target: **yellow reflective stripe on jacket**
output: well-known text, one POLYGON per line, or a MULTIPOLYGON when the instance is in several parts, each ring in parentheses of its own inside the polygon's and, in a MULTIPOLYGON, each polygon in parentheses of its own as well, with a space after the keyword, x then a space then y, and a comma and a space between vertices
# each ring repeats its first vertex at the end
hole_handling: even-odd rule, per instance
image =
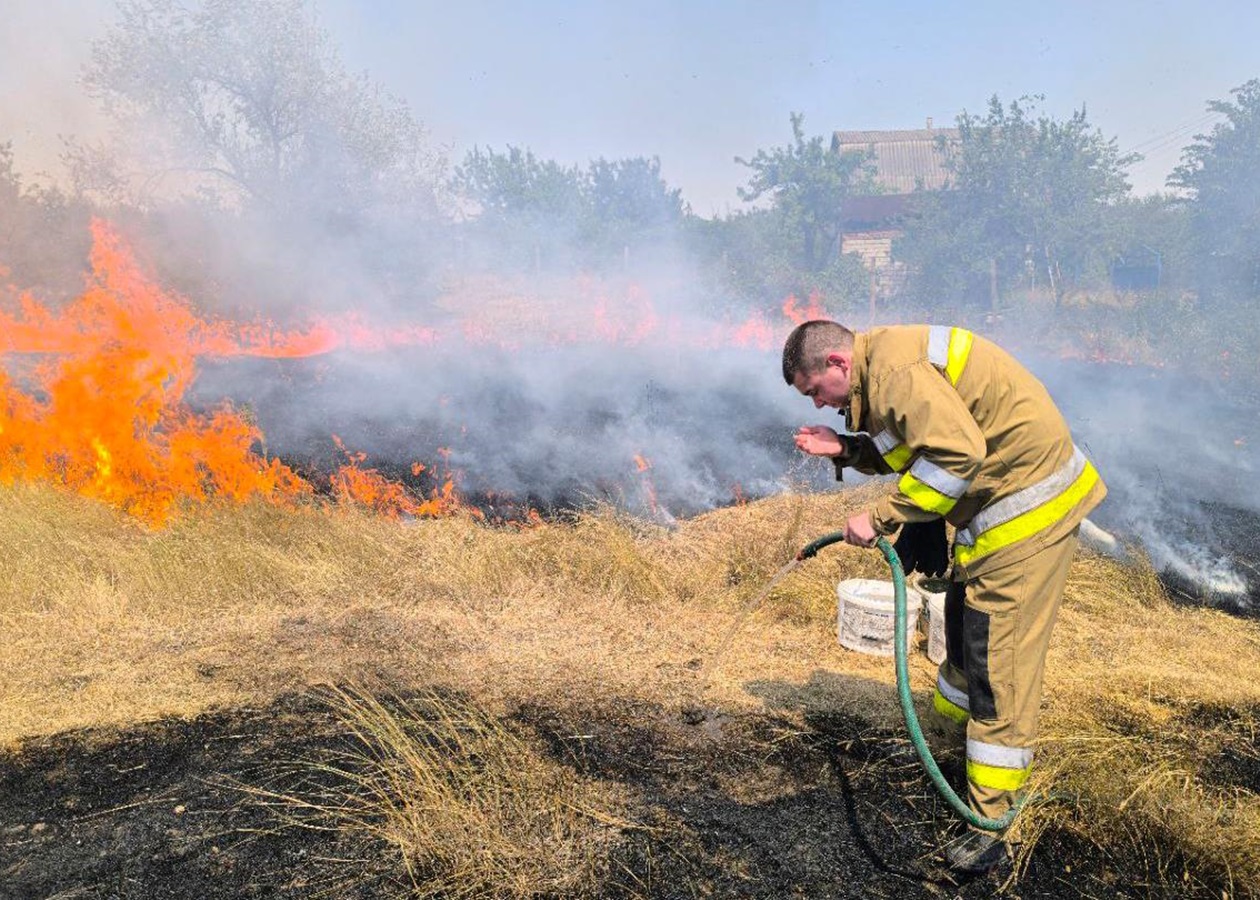
POLYGON ((951 383, 956 385, 966 364, 973 342, 973 335, 970 331, 956 327, 951 334, 946 372, 951 383))
POLYGON ((898 486, 900 491, 908 497, 923 510, 943 515, 951 511, 957 502, 956 498, 948 496, 916 478, 912 473, 908 471, 900 480, 898 486))
POLYGON ((968 780, 977 785, 1002 790, 1016 790, 1022 786, 1030 774, 1033 758, 1033 751, 1027 748, 1007 747, 988 743, 974 739, 968 739, 966 747, 968 780))
POLYGON ((1098 472, 1077 448, 1072 460, 1062 469, 1041 482, 994 503, 980 512, 968 527, 958 532, 955 548, 955 561, 964 565, 1012 544, 1030 537, 1065 518, 1099 481, 1098 472))
POLYGON ((1100 478, 1092 465, 1086 462, 1086 468, 1067 491, 1048 503, 977 536, 974 546, 956 545, 955 559, 963 565, 968 565, 975 560, 1031 536, 1063 519, 1087 495, 1100 478))
POLYGON ((942 326, 931 326, 929 330, 928 357, 930 362, 945 372, 951 384, 956 385, 965 367, 974 339, 973 333, 965 329, 942 326))
POLYGON ((961 478, 926 458, 921 457, 914 462, 907 474, 900 480, 899 489, 923 509, 943 515, 951 510, 959 499, 965 495, 971 484, 970 480, 961 478))
POLYGON ((905 468, 912 455, 912 451, 910 447, 904 444, 900 444, 882 458, 894 472, 900 472, 905 468))
POLYGON ((892 471, 899 472, 903 470, 912 456, 912 451, 910 447, 901 442, 891 430, 885 429, 872 439, 878 452, 892 471))

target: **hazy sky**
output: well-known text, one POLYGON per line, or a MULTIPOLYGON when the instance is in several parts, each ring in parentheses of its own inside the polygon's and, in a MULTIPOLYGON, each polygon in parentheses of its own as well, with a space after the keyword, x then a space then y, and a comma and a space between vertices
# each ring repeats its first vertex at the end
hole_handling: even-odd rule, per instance
MULTIPOLYGON (((959 111, 983 112, 989 96, 1045 95, 1044 110, 1061 119, 1085 103, 1092 124, 1148 158, 1130 172, 1140 194, 1160 189, 1189 137, 1211 124, 1204 105, 1260 73, 1260 3, 1250 0, 1207 2, 911 2, 533 2, 525 3, 320 0, 318 6, 350 69, 365 71, 406 100, 455 162, 472 146, 527 146, 543 157, 581 164, 594 157, 660 156, 664 175, 703 216, 742 206, 734 190, 748 175, 732 158, 788 142, 790 111, 804 112, 807 134, 828 134, 835 129, 876 129, 950 125, 959 111)), ((90 108, 75 81, 89 42, 112 16, 111 0, 4 0, 4 30, 0 39, 0 140, 13 140, 23 170, 51 167, 59 135, 91 131, 90 108)))

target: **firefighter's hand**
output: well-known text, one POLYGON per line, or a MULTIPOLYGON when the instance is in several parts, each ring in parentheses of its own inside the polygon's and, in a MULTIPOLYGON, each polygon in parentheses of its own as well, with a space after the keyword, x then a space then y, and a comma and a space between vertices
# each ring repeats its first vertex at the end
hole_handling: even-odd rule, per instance
POLYGON ((794 437, 797 448, 805 453, 816 456, 833 457, 844 455, 847 449, 836 431, 826 426, 802 426, 796 433, 794 437))
POLYGON ((844 532, 845 541, 850 544, 863 547, 873 547, 878 537, 869 512, 863 512, 850 517, 845 523, 844 532))

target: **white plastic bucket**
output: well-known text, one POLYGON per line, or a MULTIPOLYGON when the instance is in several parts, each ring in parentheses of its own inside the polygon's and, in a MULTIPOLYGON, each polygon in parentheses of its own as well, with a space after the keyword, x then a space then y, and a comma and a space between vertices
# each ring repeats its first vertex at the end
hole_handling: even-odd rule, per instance
POLYGON ((931 662, 939 664, 946 659, 945 603, 947 582, 937 579, 925 579, 916 584, 916 591, 923 597, 926 622, 927 648, 927 656, 931 662))
MULTIPOLYGON (((894 654, 895 605, 893 583, 868 579, 849 579, 840 581, 837 586, 837 636, 840 644, 849 649, 873 655, 887 656, 894 654)), ((913 629, 918 620, 923 599, 917 591, 908 589, 906 593, 907 609, 907 629, 913 629)))

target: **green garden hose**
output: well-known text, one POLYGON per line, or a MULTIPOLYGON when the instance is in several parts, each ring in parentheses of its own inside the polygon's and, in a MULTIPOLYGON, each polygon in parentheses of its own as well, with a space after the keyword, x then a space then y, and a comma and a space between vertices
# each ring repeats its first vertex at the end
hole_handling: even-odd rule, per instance
MULTIPOLYGON (((1017 804, 997 819, 977 815, 955 792, 939 769, 924 738, 912 700, 908 667, 907 608, 905 574, 897 554, 885 537, 879 537, 875 545, 885 558, 891 570, 894 592, 894 650, 897 688, 901 709, 913 744, 921 761, 931 780, 943 797, 967 823, 982 830, 1000 832, 1008 827, 1020 810, 1017 804)), ((844 540, 843 532, 833 532, 811 542, 797 554, 797 561, 811 558, 824 547, 844 540)))

